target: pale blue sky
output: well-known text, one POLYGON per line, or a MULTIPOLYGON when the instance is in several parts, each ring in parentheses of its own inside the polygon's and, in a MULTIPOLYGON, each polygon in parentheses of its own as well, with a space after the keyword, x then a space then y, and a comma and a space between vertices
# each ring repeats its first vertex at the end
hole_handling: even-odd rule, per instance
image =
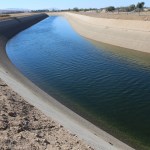
POLYGON ((20 8, 37 9, 54 8, 62 9, 78 7, 79 8, 101 8, 109 6, 127 6, 131 4, 136 4, 138 2, 144 1, 146 4, 146 6, 150 7, 150 0, 0 0, 0 9, 11 8, 20 8))

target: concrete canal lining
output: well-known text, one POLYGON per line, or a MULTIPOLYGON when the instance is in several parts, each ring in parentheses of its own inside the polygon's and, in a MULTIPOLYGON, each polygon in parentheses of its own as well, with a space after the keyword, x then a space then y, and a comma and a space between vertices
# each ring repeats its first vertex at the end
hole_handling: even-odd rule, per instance
POLYGON ((18 71, 16 67, 12 64, 6 53, 6 44, 8 40, 18 33, 38 22, 46 18, 48 16, 44 14, 40 14, 42 15, 36 15, 23 18, 15 19, 2 22, 0 22, 0 34, 1 32, 0 41, 0 78, 7 83, 10 87, 27 101, 34 106, 53 119, 61 124, 67 129, 73 133, 77 135, 95 149, 98 150, 116 150, 120 149, 125 150, 132 150, 132 148, 115 138, 104 131, 98 128, 94 125, 89 122, 61 104, 56 100, 49 95, 47 94, 35 85, 18 71))

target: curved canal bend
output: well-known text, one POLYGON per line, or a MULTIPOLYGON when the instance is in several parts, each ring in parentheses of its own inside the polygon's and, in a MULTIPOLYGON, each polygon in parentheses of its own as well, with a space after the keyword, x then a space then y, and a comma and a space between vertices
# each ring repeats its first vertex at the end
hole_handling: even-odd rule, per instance
POLYGON ((147 149, 150 145, 150 120, 149 116, 150 112, 150 55, 137 52, 133 52, 123 49, 95 44, 95 46, 88 41, 77 34, 63 17, 52 16, 13 37, 7 44, 7 54, 11 60, 21 72, 42 89, 70 108, 106 131, 112 134, 131 145, 147 149))

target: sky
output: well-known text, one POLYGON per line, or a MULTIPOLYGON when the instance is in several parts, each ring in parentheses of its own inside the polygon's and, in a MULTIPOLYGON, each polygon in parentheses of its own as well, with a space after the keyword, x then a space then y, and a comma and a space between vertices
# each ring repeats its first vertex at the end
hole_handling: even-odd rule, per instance
POLYGON ((147 7, 150 7, 150 0, 0 0, 0 9, 13 8, 33 9, 47 9, 52 8, 65 9, 77 7, 80 8, 102 8, 110 6, 116 6, 114 7, 123 6, 127 6, 131 4, 137 4, 139 2, 143 1, 147 7))

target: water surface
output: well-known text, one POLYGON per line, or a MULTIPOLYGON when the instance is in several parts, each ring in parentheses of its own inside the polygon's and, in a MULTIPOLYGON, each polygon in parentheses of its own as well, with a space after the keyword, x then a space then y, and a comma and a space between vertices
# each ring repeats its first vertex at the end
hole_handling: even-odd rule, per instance
POLYGON ((105 46, 102 44, 93 44, 76 33, 64 18, 55 16, 56 17, 50 17, 22 32, 17 35, 8 42, 7 47, 7 53, 12 62, 14 63, 21 72, 42 89, 73 110, 103 129, 131 145, 133 145, 138 149, 149 149, 150 145, 150 116, 149 118, 150 110, 150 55, 132 51, 115 47, 105 46))

